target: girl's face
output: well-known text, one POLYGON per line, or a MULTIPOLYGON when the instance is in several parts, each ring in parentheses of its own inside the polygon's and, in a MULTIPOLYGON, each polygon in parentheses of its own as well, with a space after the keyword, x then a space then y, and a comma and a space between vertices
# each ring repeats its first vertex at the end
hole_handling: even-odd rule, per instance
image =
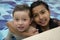
POLYGON ((44 5, 39 5, 35 7, 34 7, 32 11, 33 11, 34 19, 35 22, 39 25, 44 26, 48 25, 50 18, 50 12, 46 9, 44 5))
POLYGON ((13 19, 15 27, 18 31, 22 32, 28 29, 31 22, 29 15, 29 11, 27 10, 23 11, 15 11, 14 13, 14 17, 13 15, 14 21, 13 19))

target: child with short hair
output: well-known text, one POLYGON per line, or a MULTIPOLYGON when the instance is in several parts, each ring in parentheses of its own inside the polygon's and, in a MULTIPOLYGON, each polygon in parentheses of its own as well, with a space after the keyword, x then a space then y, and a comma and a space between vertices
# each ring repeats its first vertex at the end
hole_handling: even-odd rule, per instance
POLYGON ((7 22, 7 25, 9 29, 9 32, 7 36, 4 40, 20 40, 29 36, 28 35, 31 36, 36 34, 38 34, 38 30, 32 26, 31 27, 32 17, 29 10, 30 10, 30 7, 26 5, 17 5, 15 8, 13 12, 13 21, 10 22, 11 23, 9 27, 9 22, 7 22), (30 32, 31 33, 31 35, 29 35, 29 33, 28 32, 30 32), (12 23, 14 26, 11 25, 12 23), (26 36, 27 35, 27 36, 26 36))

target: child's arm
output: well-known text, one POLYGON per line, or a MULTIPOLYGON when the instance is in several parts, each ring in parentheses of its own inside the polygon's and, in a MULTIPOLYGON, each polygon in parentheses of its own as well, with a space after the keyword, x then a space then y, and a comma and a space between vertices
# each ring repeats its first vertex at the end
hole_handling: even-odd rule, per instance
POLYGON ((9 22, 7 22, 7 25, 9 29, 12 33, 21 35, 25 37, 28 37, 33 35, 38 34, 38 30, 35 28, 31 26, 28 31, 28 32, 19 33, 18 30, 17 31, 14 27, 13 21, 9 22))
POLYGON ((16 33, 14 32, 16 31, 13 24, 13 21, 10 21, 6 23, 7 26, 12 33, 16 33))

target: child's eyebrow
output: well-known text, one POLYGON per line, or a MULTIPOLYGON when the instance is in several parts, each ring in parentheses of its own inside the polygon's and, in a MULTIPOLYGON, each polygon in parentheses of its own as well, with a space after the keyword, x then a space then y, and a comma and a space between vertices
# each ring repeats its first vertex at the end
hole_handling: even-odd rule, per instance
POLYGON ((14 17, 16 19, 20 19, 18 17, 14 17))
POLYGON ((38 13, 45 12, 45 9, 43 9, 38 13))
POLYGON ((43 10, 39 10, 41 11, 45 11, 45 9, 41 9, 43 10))

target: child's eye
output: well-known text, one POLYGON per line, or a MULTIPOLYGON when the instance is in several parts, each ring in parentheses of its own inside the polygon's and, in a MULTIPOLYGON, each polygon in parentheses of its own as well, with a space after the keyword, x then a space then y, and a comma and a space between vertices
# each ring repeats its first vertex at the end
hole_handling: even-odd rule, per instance
POLYGON ((38 15, 39 14, 35 14, 34 17, 37 17, 38 15))
POLYGON ((23 21, 26 21, 28 19, 23 19, 23 21))
POLYGON ((45 12, 46 11, 41 11, 40 14, 44 14, 45 12))
POLYGON ((17 21, 20 19, 15 19, 17 21))

